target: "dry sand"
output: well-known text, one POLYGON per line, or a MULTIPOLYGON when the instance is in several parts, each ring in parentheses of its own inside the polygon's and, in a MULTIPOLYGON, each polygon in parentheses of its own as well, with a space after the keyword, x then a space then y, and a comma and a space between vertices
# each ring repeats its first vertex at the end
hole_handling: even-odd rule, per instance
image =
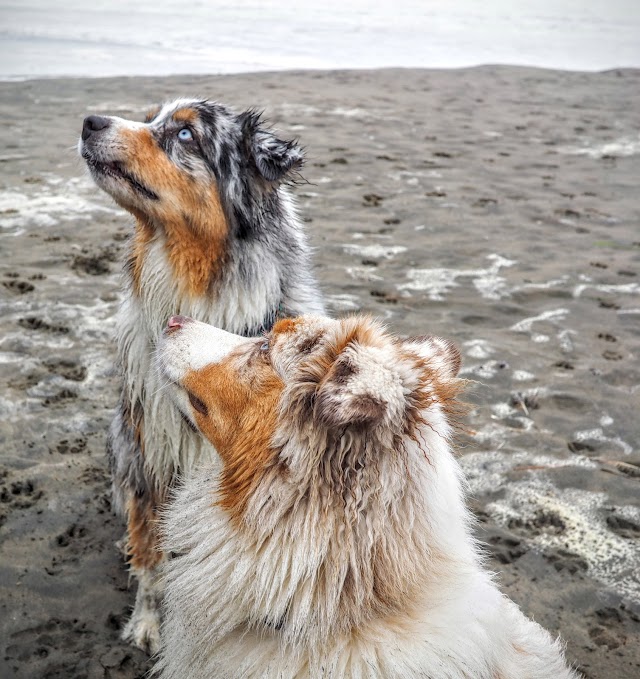
POLYGON ((640 675, 640 442, 639 438, 640 356, 640 71, 583 74, 516 68, 487 67, 455 71, 300 72, 237 76, 38 81, 0 84, 2 117, 0 163, 0 295, 3 326, 0 348, 2 469, 0 477, 0 678, 141 678, 149 665, 144 655, 119 641, 118 630, 134 598, 116 543, 124 529, 111 512, 104 450, 106 429, 117 398, 112 320, 118 302, 120 259, 132 221, 91 184, 73 150, 85 114, 107 113, 140 119, 150 104, 179 95, 202 95, 235 105, 264 107, 271 122, 308 146, 307 184, 296 190, 315 247, 318 273, 334 314, 362 310, 384 317, 397 333, 438 333, 454 339, 464 352, 464 375, 471 380, 469 434, 461 440, 461 461, 468 475, 482 540, 505 591, 531 616, 566 640, 569 659, 589 677, 620 678, 640 675))

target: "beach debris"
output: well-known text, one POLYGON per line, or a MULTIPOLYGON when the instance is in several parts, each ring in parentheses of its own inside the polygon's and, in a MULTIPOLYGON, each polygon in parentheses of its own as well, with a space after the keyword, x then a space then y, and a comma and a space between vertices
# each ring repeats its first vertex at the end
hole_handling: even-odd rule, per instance
POLYGON ((611 473, 617 473, 634 478, 640 479, 640 465, 628 462, 616 460, 611 460, 599 457, 591 459, 600 463, 604 468, 601 470, 611 473))
POLYGON ((384 199, 384 197, 374 193, 373 193, 363 195, 363 205, 367 207, 379 207, 384 199))
POLYGON ((523 411, 528 416, 530 415, 530 411, 537 409, 540 407, 538 396, 538 390, 527 392, 523 392, 517 391, 510 394, 509 406, 510 405, 523 411))

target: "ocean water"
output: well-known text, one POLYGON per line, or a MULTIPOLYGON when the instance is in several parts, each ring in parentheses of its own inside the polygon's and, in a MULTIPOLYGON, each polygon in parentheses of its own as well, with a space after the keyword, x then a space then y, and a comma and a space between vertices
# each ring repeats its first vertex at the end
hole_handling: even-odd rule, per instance
POLYGON ((161 75, 185 73, 231 73, 263 70, 404 67, 456 67, 495 63, 590 71, 629 66, 640 67, 640 0, 331 0, 265 1, 177 0, 111 0, 91 2, 84 0, 0 0, 0 80, 60 76, 161 75))

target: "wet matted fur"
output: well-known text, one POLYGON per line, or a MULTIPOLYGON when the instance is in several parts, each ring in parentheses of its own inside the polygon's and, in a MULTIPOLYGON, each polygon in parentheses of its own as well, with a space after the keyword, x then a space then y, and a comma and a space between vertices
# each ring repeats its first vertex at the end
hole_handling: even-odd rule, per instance
POLYGON ((279 321, 264 339, 246 339, 186 318, 171 318, 158 351, 178 409, 219 449, 223 468, 202 467, 177 492, 166 514, 162 530, 165 548, 176 555, 166 565, 166 600, 158 674, 166 679, 578 679, 565 663, 561 645, 500 592, 485 569, 471 530, 472 519, 464 498, 464 478, 449 445, 458 405, 460 355, 449 341, 429 336, 398 340, 375 321, 357 317, 337 321, 311 316, 279 321))
POLYGON ((156 516, 177 473, 189 469, 195 461, 214 456, 212 445, 194 433, 165 396, 163 379, 152 360, 157 336, 171 314, 183 313, 248 337, 270 329, 277 318, 324 310, 311 270, 309 249, 286 184, 294 181, 303 161, 303 152, 296 142, 281 140, 262 123, 258 114, 250 110, 239 115, 217 102, 182 99, 166 104, 150 113, 143 124, 114 117, 90 116, 85 119, 79 149, 96 183, 136 218, 126 257, 124 298, 117 319, 118 356, 124 379, 121 401, 111 428, 108 445, 116 509, 127 517, 127 558, 139 584, 134 611, 123 635, 141 647, 156 651, 159 635, 157 604, 161 589, 156 568, 162 557, 157 541, 156 516))

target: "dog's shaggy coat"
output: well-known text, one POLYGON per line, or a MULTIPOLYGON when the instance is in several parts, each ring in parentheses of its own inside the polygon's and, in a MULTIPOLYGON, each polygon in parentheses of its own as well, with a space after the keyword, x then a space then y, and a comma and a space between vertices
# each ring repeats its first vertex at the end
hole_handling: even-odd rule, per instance
POLYGON ((136 223, 126 257, 124 298, 116 322, 119 361, 124 378, 121 400, 109 436, 108 450, 112 469, 114 505, 127 519, 126 550, 131 568, 139 582, 135 608, 123 635, 141 647, 156 651, 160 632, 157 605, 161 590, 156 569, 163 555, 157 547, 156 516, 177 473, 187 471, 195 461, 215 455, 211 444, 194 433, 165 396, 163 378, 152 360, 156 339, 171 314, 183 313, 249 337, 269 329, 277 318, 324 310, 311 271, 309 249, 285 183, 294 180, 303 160, 303 150, 294 142, 280 140, 261 123, 259 115, 252 111, 237 115, 223 105, 203 100, 177 100, 150 113, 143 124, 114 117, 89 116, 84 123, 79 149, 97 184, 135 217, 136 223))
POLYGON ((180 316, 171 319, 158 352, 178 407, 219 450, 223 467, 203 466, 177 493, 164 523, 165 547, 176 555, 166 566, 166 610, 158 671, 163 679, 568 679, 576 676, 566 665, 560 644, 500 593, 485 568, 471 533, 471 515, 465 505, 462 474, 449 446, 457 406, 459 354, 449 342, 432 336, 398 340, 373 321, 359 317, 337 321, 315 317, 279 321, 264 339, 245 339, 180 316))

